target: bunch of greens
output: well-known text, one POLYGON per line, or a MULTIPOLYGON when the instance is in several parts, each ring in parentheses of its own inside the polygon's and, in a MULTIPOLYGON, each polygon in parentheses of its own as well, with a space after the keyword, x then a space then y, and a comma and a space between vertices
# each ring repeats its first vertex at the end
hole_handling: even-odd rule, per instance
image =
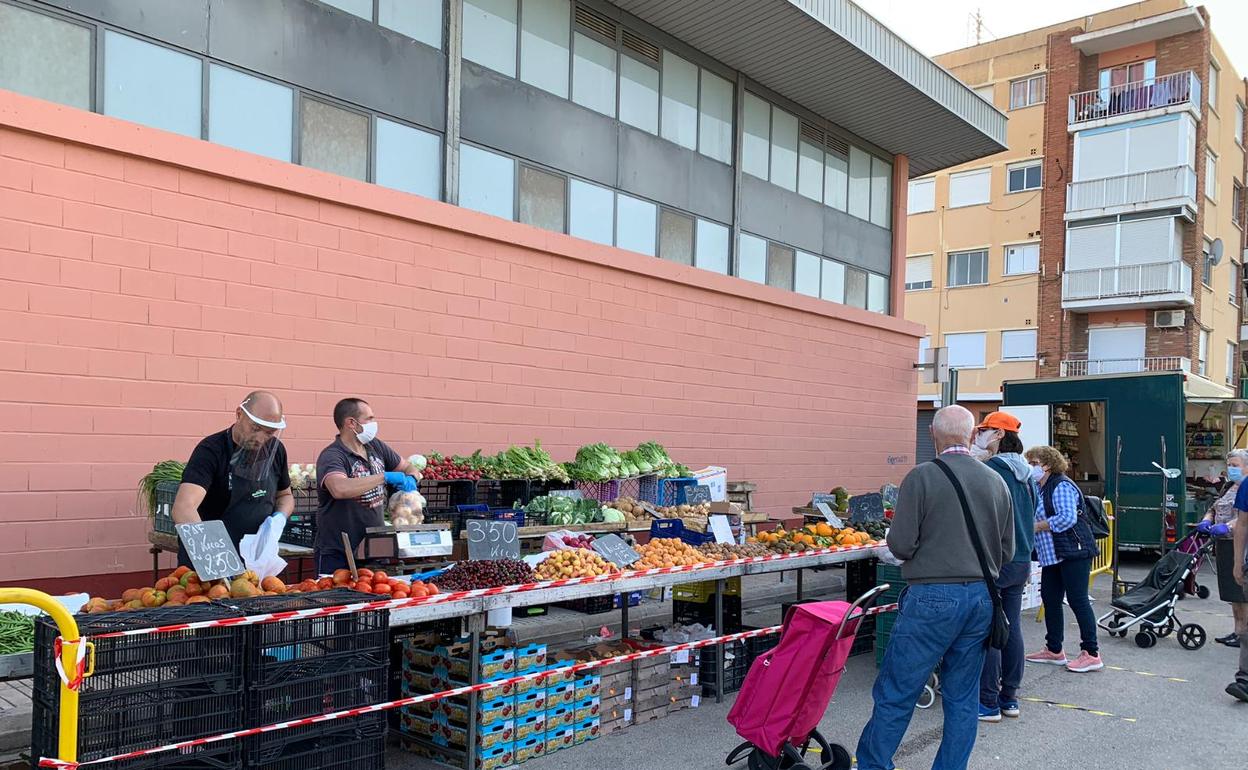
POLYGON ((637 449, 632 453, 645 463, 651 470, 642 472, 652 472, 667 478, 680 477, 686 477, 690 475, 690 471, 686 466, 675 463, 670 457, 663 446, 656 442, 650 441, 639 445, 637 449))
POLYGON ((614 448, 602 443, 596 443, 579 448, 574 461, 566 465, 566 470, 571 479, 581 481, 603 481, 620 478, 636 474, 635 470, 630 474, 623 458, 614 448))
POLYGON ((186 463, 167 459, 156 464, 151 471, 140 479, 138 491, 140 505, 146 507, 149 516, 154 515, 157 508, 157 485, 166 481, 180 483, 186 463))
POLYGON ((562 526, 598 523, 604 521, 604 509, 597 501, 588 499, 576 499, 564 496, 541 496, 533 499, 525 508, 526 514, 544 515, 548 524, 562 526))
POLYGON ((508 480, 513 479, 525 479, 566 482, 570 480, 562 465, 555 463, 549 454, 541 446, 540 441, 535 440, 535 447, 511 447, 488 460, 487 478, 508 480))

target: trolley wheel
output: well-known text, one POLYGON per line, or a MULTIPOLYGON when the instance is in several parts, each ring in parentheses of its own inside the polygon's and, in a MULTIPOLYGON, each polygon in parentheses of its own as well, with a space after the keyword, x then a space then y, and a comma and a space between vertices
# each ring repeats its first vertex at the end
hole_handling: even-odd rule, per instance
POLYGON ((823 770, 851 770, 853 763, 853 757, 846 748, 838 744, 832 744, 831 749, 830 762, 824 766, 823 770))
POLYGON ((1157 642, 1157 637, 1151 630, 1142 630, 1136 633, 1135 638, 1137 646, 1145 649, 1153 647, 1157 642))
POLYGON ((1109 623, 1107 624, 1109 633, 1113 636, 1121 637, 1125 637, 1127 632, 1125 628, 1120 628, 1123 624, 1125 617, 1122 613, 1115 613, 1109 623))
POLYGON ((1206 586, 1200 584, 1197 588, 1196 594, 1201 600, 1210 598, 1211 593, 1210 589, 1206 586))
POLYGON ((1168 617, 1165 622, 1154 629, 1156 635, 1160 638, 1164 638, 1170 635, 1175 629, 1174 619, 1168 617))
POLYGON ((1207 638, 1206 630, 1201 626, 1193 623, 1181 625, 1178 629, 1177 639, 1182 647, 1189 650, 1196 650, 1202 648, 1206 642, 1207 638))
POLYGON ((930 708, 935 704, 936 698, 936 691, 929 685, 925 685, 921 694, 915 706, 920 709, 926 709, 930 708))

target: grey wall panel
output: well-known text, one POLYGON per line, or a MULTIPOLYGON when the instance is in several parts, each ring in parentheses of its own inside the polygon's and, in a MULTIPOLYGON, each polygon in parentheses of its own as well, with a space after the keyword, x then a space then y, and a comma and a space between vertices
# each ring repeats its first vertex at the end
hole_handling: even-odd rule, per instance
POLYGON ((744 231, 816 254, 823 254, 825 237, 824 206, 818 203, 749 175, 742 174, 741 227, 744 231))
POLYGON ((732 223, 733 172, 730 167, 644 132, 619 124, 619 172, 618 187, 624 191, 667 204, 722 223, 732 223))
POLYGON ((208 36, 209 0, 178 0, 174 3, 167 0, 44 0, 48 5, 74 12, 86 17, 140 33, 149 37, 201 53, 206 53, 208 36))
POLYGON ((825 206, 824 255, 887 276, 891 274, 891 232, 865 221, 825 206))
POLYGON ((442 53, 356 17, 306 0, 210 0, 209 54, 234 64, 440 131, 445 128, 445 60, 442 53))

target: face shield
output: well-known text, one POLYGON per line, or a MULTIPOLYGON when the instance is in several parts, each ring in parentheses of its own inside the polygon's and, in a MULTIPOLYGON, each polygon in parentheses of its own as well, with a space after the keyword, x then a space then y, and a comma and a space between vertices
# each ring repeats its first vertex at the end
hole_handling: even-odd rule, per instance
POLYGON ((250 411, 245 405, 240 405, 242 416, 238 423, 237 437, 235 452, 231 460, 233 474, 250 481, 259 482, 277 474, 274 461, 280 442, 280 437, 287 424, 280 414, 275 420, 261 418, 250 411))

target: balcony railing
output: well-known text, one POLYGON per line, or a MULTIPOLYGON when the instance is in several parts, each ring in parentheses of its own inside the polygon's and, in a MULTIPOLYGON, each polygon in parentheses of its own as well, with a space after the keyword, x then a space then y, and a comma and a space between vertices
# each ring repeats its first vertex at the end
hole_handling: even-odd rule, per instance
POLYGON ((1167 168, 1068 183, 1066 209, 1067 213, 1094 211, 1119 207, 1137 206, 1177 199, 1186 199, 1195 205, 1197 178, 1194 169, 1189 166, 1176 166, 1167 168))
POLYGON ((1161 108, 1188 105, 1199 108, 1200 102, 1201 82, 1191 70, 1125 84, 1076 93, 1069 96, 1068 123, 1072 125, 1161 108))
POLYGON ((1063 273, 1063 302, 1123 299, 1143 299, 1148 297, 1171 294, 1182 294, 1189 298, 1192 294, 1192 269, 1187 263, 1176 261, 1076 270, 1068 270, 1063 273))
POLYGON ((1191 372, 1191 362, 1189 358, 1173 356, 1107 359, 1087 359, 1087 353, 1073 353, 1070 357, 1060 362, 1060 376, 1067 377, 1106 374, 1171 371, 1191 372))

